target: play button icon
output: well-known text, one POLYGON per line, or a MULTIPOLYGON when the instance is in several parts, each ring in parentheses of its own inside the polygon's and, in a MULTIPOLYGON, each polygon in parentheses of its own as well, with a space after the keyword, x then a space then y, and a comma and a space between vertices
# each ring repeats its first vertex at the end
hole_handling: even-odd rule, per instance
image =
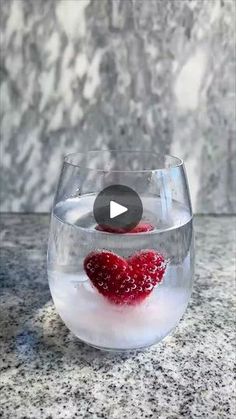
POLYGON ((116 217, 122 214, 127 211, 128 211, 128 208, 124 207, 124 206, 119 204, 114 201, 110 201, 110 217, 111 219, 116 217))
POLYGON ((138 194, 134 190, 127 186, 123 185, 111 185, 101 191, 97 196, 95 200, 93 209, 94 217, 100 229, 110 231, 118 231, 127 232, 135 227, 140 221, 142 217, 143 209, 142 202, 138 194))

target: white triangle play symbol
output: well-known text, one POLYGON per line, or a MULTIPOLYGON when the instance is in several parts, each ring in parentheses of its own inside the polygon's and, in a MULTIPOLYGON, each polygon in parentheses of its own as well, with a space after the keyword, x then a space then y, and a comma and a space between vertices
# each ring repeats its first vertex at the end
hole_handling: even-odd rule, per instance
POLYGON ((119 204, 114 201, 110 201, 110 217, 111 219, 116 217, 128 211, 128 208, 125 207, 119 204))

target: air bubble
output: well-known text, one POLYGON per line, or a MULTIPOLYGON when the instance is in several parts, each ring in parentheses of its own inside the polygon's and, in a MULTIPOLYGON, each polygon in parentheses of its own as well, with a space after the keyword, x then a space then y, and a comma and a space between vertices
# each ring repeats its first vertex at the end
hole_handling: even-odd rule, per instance
POLYGON ((151 283, 150 285, 147 285, 144 289, 145 291, 149 291, 152 290, 153 287, 151 283))

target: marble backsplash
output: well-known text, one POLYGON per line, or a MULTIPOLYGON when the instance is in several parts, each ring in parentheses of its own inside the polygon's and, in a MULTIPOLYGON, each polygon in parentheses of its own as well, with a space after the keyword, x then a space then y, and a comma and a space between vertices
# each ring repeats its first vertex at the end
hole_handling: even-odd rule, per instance
POLYGON ((186 164, 194 210, 199 213, 236 213, 235 181, 236 177, 235 106, 235 0, 33 0, 0 0, 1 61, 0 66, 1 88, 1 211, 49 211, 63 155, 75 151, 104 148, 130 148, 144 150, 160 150, 183 158, 186 164))

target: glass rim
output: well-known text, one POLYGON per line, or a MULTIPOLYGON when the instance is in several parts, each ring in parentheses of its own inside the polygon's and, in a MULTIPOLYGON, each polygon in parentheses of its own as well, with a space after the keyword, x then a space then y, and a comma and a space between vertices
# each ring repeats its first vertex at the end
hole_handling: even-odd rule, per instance
POLYGON ((179 168, 184 165, 183 159, 177 157, 170 154, 158 153, 153 153, 150 151, 145 151, 134 149, 135 150, 129 149, 130 150, 124 149, 110 149, 98 150, 90 150, 83 152, 75 152, 64 155, 63 159, 63 163, 73 167, 82 168, 92 172, 121 173, 141 173, 162 171, 174 169, 179 168), (70 161, 77 156, 83 157, 88 156, 93 153, 101 154, 106 153, 115 153, 120 154, 125 153, 134 154, 134 153, 142 155, 149 155, 153 158, 157 157, 163 159, 164 162, 167 157, 171 161, 173 161, 173 163, 165 167, 160 168, 134 169, 136 170, 130 169, 121 170, 117 169, 112 169, 92 168, 87 166, 80 163, 75 163, 70 161))

